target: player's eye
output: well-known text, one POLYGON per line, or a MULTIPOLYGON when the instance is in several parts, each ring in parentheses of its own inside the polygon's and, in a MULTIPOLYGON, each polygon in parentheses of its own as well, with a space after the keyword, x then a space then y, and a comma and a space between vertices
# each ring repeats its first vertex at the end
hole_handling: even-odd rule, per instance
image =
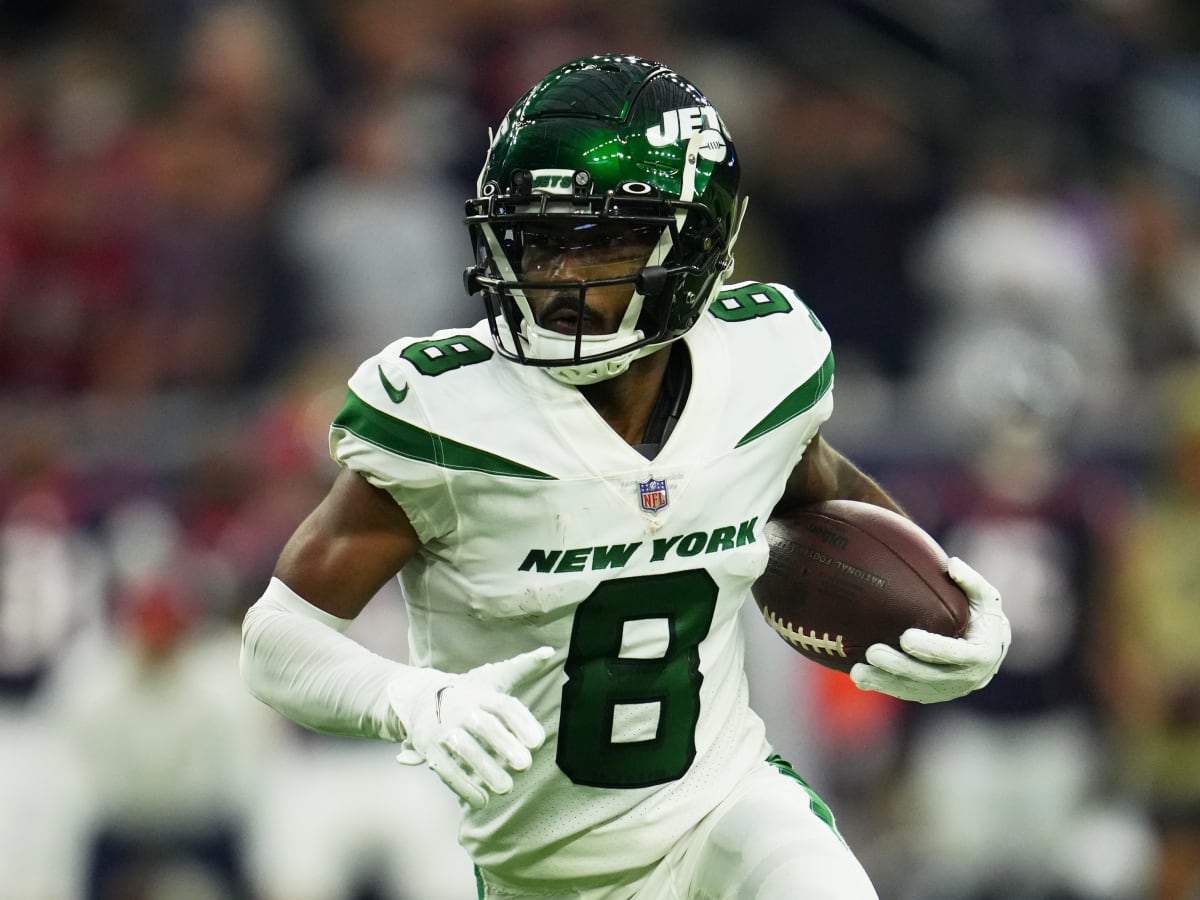
POLYGON ((623 264, 644 264, 658 236, 658 230, 655 226, 591 222, 570 227, 557 223, 524 227, 521 233, 521 252, 518 269, 528 274, 546 271, 569 258, 574 266, 609 266, 623 264))

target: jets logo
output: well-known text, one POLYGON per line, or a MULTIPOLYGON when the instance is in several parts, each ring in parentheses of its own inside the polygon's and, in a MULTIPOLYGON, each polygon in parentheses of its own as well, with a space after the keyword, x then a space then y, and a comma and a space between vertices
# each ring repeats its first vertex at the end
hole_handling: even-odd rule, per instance
POLYGON ((535 192, 557 195, 570 195, 573 191, 573 180, 576 173, 573 169, 554 168, 532 169, 532 188, 535 192))
POLYGON ((688 141, 696 134, 700 135, 698 146, 701 158, 714 162, 719 162, 725 159, 728 153, 725 127, 715 109, 710 106, 700 106, 664 111, 661 124, 648 128, 645 133, 647 141, 654 147, 665 147, 688 141))

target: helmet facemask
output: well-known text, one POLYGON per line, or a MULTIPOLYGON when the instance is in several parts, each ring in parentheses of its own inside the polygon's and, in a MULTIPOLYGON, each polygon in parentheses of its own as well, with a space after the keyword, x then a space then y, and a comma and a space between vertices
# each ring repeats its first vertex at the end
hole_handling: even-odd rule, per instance
MULTIPOLYGON (((656 350, 685 333, 715 294, 732 264, 732 241, 724 241, 721 226, 704 205, 660 198, 650 185, 632 182, 604 195, 582 195, 567 202, 547 196, 522 198, 487 189, 486 211, 470 217, 479 263, 467 273, 468 289, 482 291, 498 352, 520 363, 546 368, 554 378, 572 384, 586 384, 620 375, 632 361, 656 350), (633 292, 616 332, 590 333, 589 292, 628 284, 633 292), (627 262, 631 268, 624 274, 563 280, 551 277, 552 260, 562 260, 567 253, 598 253, 605 262, 592 266, 599 270, 627 262), (575 326, 571 334, 539 325, 535 312, 548 291, 554 294, 542 315, 543 321, 569 310, 575 326), (704 292, 703 302, 685 304, 694 313, 682 320, 674 302, 678 291, 704 292)), ((574 273, 587 275, 583 265, 573 265, 574 273)))

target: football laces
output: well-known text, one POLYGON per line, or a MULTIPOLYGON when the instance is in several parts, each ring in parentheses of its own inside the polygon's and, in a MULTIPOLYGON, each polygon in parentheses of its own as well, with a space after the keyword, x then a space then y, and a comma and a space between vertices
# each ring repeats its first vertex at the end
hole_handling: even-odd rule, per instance
POLYGON ((831 637, 827 631, 818 636, 816 628, 808 631, 801 626, 797 631, 790 622, 784 623, 773 611, 763 608, 763 615, 769 626, 778 634, 793 645, 817 654, 837 655, 846 658, 846 654, 841 633, 831 637))

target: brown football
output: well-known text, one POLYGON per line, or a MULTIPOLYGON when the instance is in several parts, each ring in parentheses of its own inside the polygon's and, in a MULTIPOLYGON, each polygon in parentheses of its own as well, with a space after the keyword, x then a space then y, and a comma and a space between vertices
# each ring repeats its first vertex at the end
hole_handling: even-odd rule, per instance
POLYGON ((843 673, 863 659, 868 646, 879 641, 899 648, 899 637, 907 628, 919 628, 958 638, 965 630, 969 613, 967 597, 947 575, 947 555, 932 537, 911 520, 889 510, 863 502, 838 500, 803 507, 766 524, 770 553, 767 568, 753 586, 754 598, 768 625, 802 656, 843 673))

